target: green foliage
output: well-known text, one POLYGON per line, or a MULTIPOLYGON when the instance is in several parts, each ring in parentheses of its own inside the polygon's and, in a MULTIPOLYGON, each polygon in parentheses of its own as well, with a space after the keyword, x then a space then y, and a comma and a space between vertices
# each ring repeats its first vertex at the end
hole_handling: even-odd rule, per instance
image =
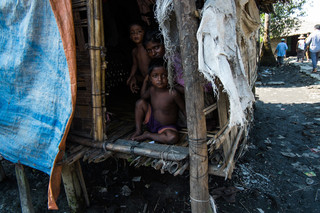
MULTIPOLYGON (((279 37, 284 36, 288 34, 293 31, 298 30, 301 24, 298 18, 304 16, 305 12, 302 10, 302 6, 306 3, 307 0, 291 0, 286 3, 279 2, 274 4, 274 13, 270 14, 271 21, 270 26, 270 37, 279 37)), ((264 14, 261 14, 261 21, 263 25, 264 23, 264 14)), ((261 27, 261 30, 263 34, 263 27, 261 27)))

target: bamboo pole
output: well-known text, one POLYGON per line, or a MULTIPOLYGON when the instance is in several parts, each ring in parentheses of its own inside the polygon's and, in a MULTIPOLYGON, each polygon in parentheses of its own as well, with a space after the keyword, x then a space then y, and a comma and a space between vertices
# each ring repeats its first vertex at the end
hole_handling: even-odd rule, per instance
POLYGON ((91 68, 92 96, 93 120, 93 137, 95 141, 103 141, 103 120, 101 92, 102 92, 101 71, 101 40, 100 9, 100 1, 88 0, 88 17, 89 39, 90 61, 91 68))
POLYGON ((235 153, 237 149, 239 143, 243 133, 244 129, 242 126, 238 132, 237 136, 232 147, 232 149, 230 155, 228 156, 228 160, 226 162, 227 166, 225 170, 226 172, 226 179, 227 177, 231 179, 231 175, 234 167, 234 159, 235 153))
POLYGON ((209 106, 203 110, 204 114, 206 115, 217 109, 217 104, 215 103, 209 106))
POLYGON ((83 158, 83 160, 93 157, 99 154, 102 151, 98 149, 101 149, 128 154, 140 155, 142 156, 173 161, 179 161, 188 158, 187 147, 169 146, 171 145, 157 144, 141 143, 134 141, 130 141, 119 139, 112 143, 104 142, 106 143, 96 143, 92 142, 92 140, 69 134, 68 136, 68 140, 82 145, 89 146, 96 148, 96 152, 92 153, 90 157, 87 157, 87 153, 83 158))
POLYGON ((30 192, 30 188, 29 185, 28 180, 25 174, 23 165, 19 164, 15 164, 15 170, 17 182, 18 184, 20 199, 22 213, 34 213, 34 209, 32 203, 30 192))
POLYGON ((82 169, 79 161, 78 160, 75 164, 75 167, 77 175, 79 179, 79 181, 84 197, 86 204, 87 207, 91 206, 90 205, 89 197, 88 194, 85 183, 83 176, 82 169))
POLYGON ((187 121, 189 140, 190 170, 190 190, 191 206, 192 212, 211 212, 210 206, 208 186, 208 158, 206 134, 206 125, 205 116, 203 111, 204 107, 204 101, 203 88, 201 84, 201 77, 198 71, 198 64, 197 57, 198 57, 196 33, 198 28, 198 21, 195 15, 196 9, 195 0, 174 0, 174 7, 178 24, 179 35, 182 63, 184 70, 185 93, 187 117, 187 121))
POLYGON ((100 21, 101 27, 101 45, 102 49, 101 54, 101 75, 102 89, 101 93, 102 97, 102 108, 103 126, 103 138, 106 139, 107 139, 106 128, 106 115, 107 111, 106 106, 106 72, 107 64, 105 60, 105 55, 106 57, 105 50, 106 52, 105 45, 105 35, 104 30, 103 11, 103 7, 102 0, 100 0, 100 15, 101 23, 100 21))

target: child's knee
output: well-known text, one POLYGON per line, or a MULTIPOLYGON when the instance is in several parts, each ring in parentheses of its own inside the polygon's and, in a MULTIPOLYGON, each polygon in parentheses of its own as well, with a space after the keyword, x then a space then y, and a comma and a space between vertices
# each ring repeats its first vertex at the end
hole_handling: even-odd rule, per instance
POLYGON ((167 133, 167 143, 170 144, 176 144, 178 142, 179 138, 178 132, 172 130, 168 130, 167 133))

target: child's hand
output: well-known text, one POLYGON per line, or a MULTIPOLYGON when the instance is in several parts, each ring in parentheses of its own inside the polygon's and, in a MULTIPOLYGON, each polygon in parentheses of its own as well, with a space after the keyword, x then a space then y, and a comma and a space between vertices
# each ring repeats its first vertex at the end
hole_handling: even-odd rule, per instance
POLYGON ((138 92, 140 88, 135 84, 131 86, 130 87, 130 88, 133 94, 134 93, 138 93, 138 92))
POLYGON ((130 88, 132 92, 133 93, 137 93, 139 89, 139 87, 138 87, 136 82, 137 82, 135 77, 133 77, 129 83, 130 88))
POLYGON ((129 78, 128 78, 126 83, 128 84, 126 85, 130 85, 130 83, 132 80, 133 76, 130 75, 129 78))

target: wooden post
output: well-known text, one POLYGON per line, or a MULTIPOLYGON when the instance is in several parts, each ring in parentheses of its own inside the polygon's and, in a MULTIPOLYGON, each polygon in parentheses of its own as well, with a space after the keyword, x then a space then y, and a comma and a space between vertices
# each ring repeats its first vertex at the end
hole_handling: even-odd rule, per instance
POLYGON ((71 209, 71 212, 84 212, 83 204, 84 204, 82 195, 83 193, 81 187, 79 178, 76 172, 75 164, 67 165, 69 164, 64 164, 62 170, 62 177, 65 191, 67 198, 68 204, 71 209))
MULTIPOLYGON (((219 95, 217 102, 218 109, 219 123, 219 127, 221 128, 227 124, 228 122, 228 111, 229 105, 228 100, 228 96, 226 92, 223 92, 223 88, 222 84, 219 79, 217 82, 219 95)), ((225 137, 225 139, 222 143, 224 155, 225 160, 229 157, 232 145, 232 141, 236 130, 235 128, 231 130, 231 137, 229 132, 225 137)), ((227 163, 225 163, 225 166, 227 166, 227 163)))
POLYGON ((101 70, 101 32, 100 17, 101 19, 100 12, 100 1, 88 0, 88 14, 89 42, 90 58, 92 86, 92 96, 93 118, 93 137, 95 141, 103 141, 103 126, 102 97, 101 99, 102 93, 102 84, 101 79, 102 81, 101 70))
POLYGON ((89 197, 87 191, 85 183, 83 176, 82 169, 79 161, 78 159, 75 163, 75 167, 76 171, 79 181, 84 197, 87 207, 91 206, 90 205, 89 197))
POLYGON ((29 185, 28 180, 25 174, 23 165, 19 164, 15 164, 15 169, 16 177, 18 185, 20 198, 21 208, 22 212, 25 213, 34 213, 34 209, 32 203, 30 192, 30 188, 29 185))
POLYGON ((217 100, 217 104, 219 120, 219 125, 220 129, 226 125, 228 121, 228 96, 226 92, 223 92, 223 86, 220 84, 222 84, 219 79, 216 84, 218 85, 218 91, 219 95, 217 100))
POLYGON ((195 15, 196 10, 195 1, 193 0, 174 0, 174 7, 178 25, 180 44, 182 63, 184 70, 185 94, 187 117, 187 121, 189 140, 190 170, 190 195, 192 212, 211 212, 209 199, 208 184, 208 154, 206 141, 206 125, 205 116, 203 111, 204 107, 204 102, 203 87, 201 84, 201 77, 198 71, 198 45, 196 37, 196 33, 198 28, 198 21, 195 15))
POLYGON ((101 45, 103 49, 102 48, 101 55, 101 67, 102 81, 101 79, 102 85, 102 92, 101 90, 102 98, 102 107, 103 125, 103 138, 106 139, 107 139, 106 130, 106 116, 107 112, 106 105, 106 73, 107 63, 105 59, 106 54, 105 53, 105 39, 104 28, 103 13, 103 9, 102 0, 100 0, 100 4, 101 26, 101 45))

